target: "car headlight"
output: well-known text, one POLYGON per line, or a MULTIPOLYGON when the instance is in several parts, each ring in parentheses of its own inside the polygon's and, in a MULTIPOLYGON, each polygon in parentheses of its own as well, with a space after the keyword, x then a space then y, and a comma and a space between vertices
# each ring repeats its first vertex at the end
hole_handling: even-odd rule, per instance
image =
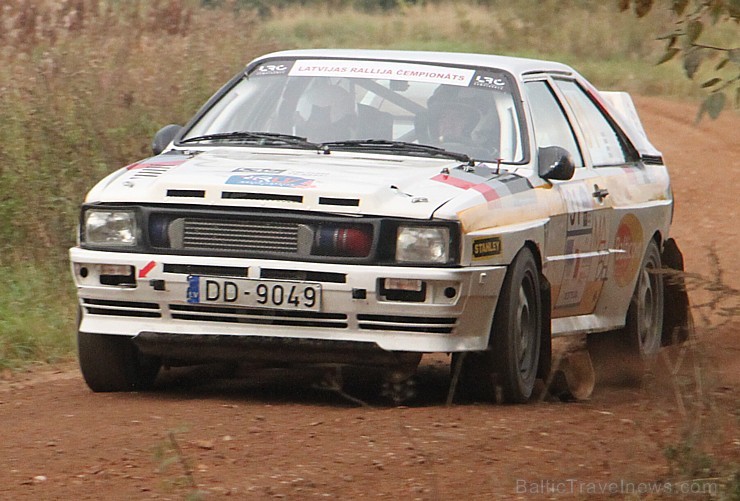
POLYGON ((403 226, 398 227, 396 247, 396 258, 397 262, 432 263, 448 263, 450 255, 450 231, 448 227, 420 226, 403 226))
POLYGON ((85 243, 92 245, 127 246, 132 247, 137 244, 137 228, 135 211, 131 210, 100 210, 96 209, 86 211, 83 222, 84 226, 83 239, 85 243))

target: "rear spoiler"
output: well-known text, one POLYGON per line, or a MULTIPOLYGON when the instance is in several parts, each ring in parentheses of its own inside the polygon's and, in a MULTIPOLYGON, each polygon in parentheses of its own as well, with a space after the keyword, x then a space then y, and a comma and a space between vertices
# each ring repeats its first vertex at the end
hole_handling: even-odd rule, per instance
POLYGON ((646 163, 663 163, 661 152, 655 148, 649 140, 639 117, 631 97, 627 92, 605 91, 599 91, 599 93, 610 106, 614 113, 614 117, 625 132, 646 163))

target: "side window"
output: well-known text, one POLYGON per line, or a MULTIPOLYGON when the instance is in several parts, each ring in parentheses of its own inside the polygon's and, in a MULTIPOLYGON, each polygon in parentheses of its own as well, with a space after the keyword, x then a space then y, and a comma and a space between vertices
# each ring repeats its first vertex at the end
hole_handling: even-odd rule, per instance
POLYGON ((576 166, 583 166, 583 160, 569 122, 547 83, 543 81, 526 82, 525 87, 531 110, 533 120, 534 136, 539 147, 556 146, 562 147, 571 153, 576 166))
POLYGON ((586 143, 586 147, 589 152, 594 166, 620 165, 628 162, 628 149, 622 139, 601 111, 583 90, 580 86, 573 81, 567 80, 556 80, 556 84, 562 92, 581 126, 586 143))

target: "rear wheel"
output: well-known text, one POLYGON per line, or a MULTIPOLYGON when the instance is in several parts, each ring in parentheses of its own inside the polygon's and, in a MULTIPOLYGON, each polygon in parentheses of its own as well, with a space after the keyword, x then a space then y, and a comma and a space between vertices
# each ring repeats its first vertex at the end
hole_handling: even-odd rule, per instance
POLYGON ((645 358, 650 357, 657 354, 661 346, 663 323, 664 297, 663 278, 659 272, 661 268, 661 257, 657 243, 652 239, 647 249, 640 268, 637 282, 628 311, 626 323, 627 338, 633 354, 645 358))
POLYGON ((662 342, 664 304, 665 300, 663 278, 659 272, 662 266, 660 252, 656 242, 652 239, 647 248, 638 273, 637 282, 629 306, 624 327, 617 330, 589 335, 587 339, 588 347, 596 373, 597 383, 609 383, 621 385, 638 385, 649 365, 647 362, 659 352, 662 342))
POLYGON ((95 392, 109 392, 146 390, 152 386, 159 370, 160 364, 159 360, 142 355, 129 337, 78 332, 78 348, 80 368, 87 385, 95 392))

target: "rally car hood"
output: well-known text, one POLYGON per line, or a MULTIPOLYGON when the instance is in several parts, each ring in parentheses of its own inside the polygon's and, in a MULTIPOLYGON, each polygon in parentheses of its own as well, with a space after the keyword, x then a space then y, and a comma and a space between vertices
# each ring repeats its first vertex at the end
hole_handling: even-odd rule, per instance
POLYGON ((476 182, 463 185, 447 181, 449 172, 462 169, 461 163, 453 160, 391 155, 366 155, 341 152, 322 154, 310 151, 218 148, 196 154, 172 152, 147 159, 120 170, 102 181, 88 194, 87 202, 166 204, 184 204, 233 207, 253 207, 322 212, 405 217, 426 219, 432 217, 436 209, 456 197, 463 199, 475 196, 468 193, 470 186, 494 177, 493 170, 478 164, 476 182))

